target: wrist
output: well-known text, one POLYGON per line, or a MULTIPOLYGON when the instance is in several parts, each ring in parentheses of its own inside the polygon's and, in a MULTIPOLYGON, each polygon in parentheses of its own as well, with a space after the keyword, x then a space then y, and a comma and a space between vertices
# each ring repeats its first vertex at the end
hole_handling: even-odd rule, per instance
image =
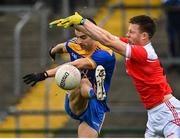
POLYGON ((86 20, 87 19, 82 18, 80 22, 80 25, 84 25, 84 24, 86 20))
POLYGON ((48 78, 49 76, 47 72, 48 71, 44 71, 44 74, 45 78, 48 78))

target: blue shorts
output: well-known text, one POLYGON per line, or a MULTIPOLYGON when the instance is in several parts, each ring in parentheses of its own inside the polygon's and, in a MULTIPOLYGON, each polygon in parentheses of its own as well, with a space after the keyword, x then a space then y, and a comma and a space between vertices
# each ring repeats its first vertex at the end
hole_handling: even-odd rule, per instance
POLYGON ((90 99, 89 100, 87 109, 80 115, 78 116, 73 113, 72 112, 69 106, 69 102, 68 95, 66 95, 65 104, 65 109, 68 114, 69 115, 74 119, 81 121, 79 122, 83 122, 83 121, 87 123, 88 125, 94 129, 99 133, 100 133, 101 128, 104 121, 105 116, 106 112, 103 107, 103 106, 100 101, 99 102, 96 98, 90 99))

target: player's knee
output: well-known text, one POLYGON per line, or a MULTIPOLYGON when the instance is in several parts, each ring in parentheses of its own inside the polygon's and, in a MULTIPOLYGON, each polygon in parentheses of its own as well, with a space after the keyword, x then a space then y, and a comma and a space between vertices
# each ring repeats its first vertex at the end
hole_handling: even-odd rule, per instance
POLYGON ((98 135, 97 131, 84 122, 83 122, 79 125, 78 130, 78 137, 81 138, 97 138, 98 136, 98 135))
POLYGON ((83 78, 81 81, 81 87, 84 86, 88 85, 88 86, 92 87, 92 85, 88 79, 89 78, 83 78))

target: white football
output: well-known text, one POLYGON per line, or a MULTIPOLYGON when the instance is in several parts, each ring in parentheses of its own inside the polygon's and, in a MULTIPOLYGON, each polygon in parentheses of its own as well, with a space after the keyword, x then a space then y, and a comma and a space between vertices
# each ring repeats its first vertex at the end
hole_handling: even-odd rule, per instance
POLYGON ((81 74, 80 72, 75 66, 67 64, 63 64, 65 65, 60 66, 57 71, 55 75, 55 79, 58 86, 63 89, 66 90, 70 90, 74 89, 80 85, 81 79, 81 74))

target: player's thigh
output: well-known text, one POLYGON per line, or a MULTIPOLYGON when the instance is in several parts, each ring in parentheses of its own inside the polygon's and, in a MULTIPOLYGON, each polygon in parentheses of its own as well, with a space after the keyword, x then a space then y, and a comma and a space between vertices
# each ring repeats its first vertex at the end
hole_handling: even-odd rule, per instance
POLYGON ((79 115, 83 113, 86 109, 88 105, 88 99, 84 98, 80 93, 80 89, 76 89, 76 90, 73 91, 75 92, 70 92, 72 93, 68 96, 68 100, 69 106, 70 108, 73 113, 78 116, 79 115))
POLYGON ((178 125, 172 122, 169 122, 164 129, 164 136, 167 138, 180 138, 180 124, 178 125))
POLYGON ((78 128, 78 137, 83 138, 97 138, 98 136, 98 134, 96 130, 91 127, 86 123, 85 122, 81 122, 78 128))

